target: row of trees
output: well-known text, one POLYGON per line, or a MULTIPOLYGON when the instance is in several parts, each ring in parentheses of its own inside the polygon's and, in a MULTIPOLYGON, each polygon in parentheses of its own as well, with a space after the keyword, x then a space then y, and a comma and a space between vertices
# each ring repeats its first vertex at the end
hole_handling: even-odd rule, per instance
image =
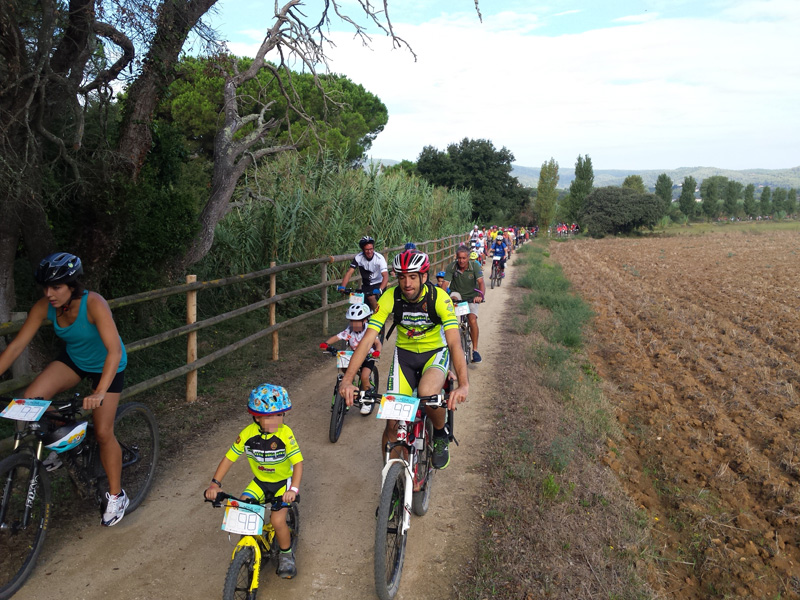
POLYGON ((566 193, 561 194, 557 191, 558 175, 558 164, 553 158, 542 164, 535 202, 535 210, 541 224, 549 225, 555 222, 577 223, 593 235, 628 232, 643 226, 652 228, 663 218, 684 219, 699 218, 714 219, 723 214, 732 217, 750 217, 793 214, 797 211, 797 192, 794 188, 787 190, 780 188, 772 191, 766 186, 761 191, 760 198, 755 199, 755 185, 745 185, 722 176, 707 177, 699 186, 693 177, 686 177, 680 186, 681 190, 677 203, 673 201, 673 181, 664 172, 658 176, 653 193, 648 190, 640 175, 628 175, 620 187, 611 186, 595 189, 591 157, 579 155, 575 164, 575 177, 566 193), (700 202, 695 196, 700 191, 700 202))

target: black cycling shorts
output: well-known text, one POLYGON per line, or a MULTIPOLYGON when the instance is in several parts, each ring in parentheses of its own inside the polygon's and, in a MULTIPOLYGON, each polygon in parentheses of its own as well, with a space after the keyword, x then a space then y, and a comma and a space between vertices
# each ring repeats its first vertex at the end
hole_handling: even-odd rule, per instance
MULTIPOLYGON (((69 356, 66 350, 62 350, 56 360, 66 365, 83 379, 90 379, 92 383, 92 389, 96 390, 103 373, 89 372, 85 371, 79 368, 69 356)), ((124 386, 124 370, 117 373, 107 391, 109 393, 121 393, 124 386)))

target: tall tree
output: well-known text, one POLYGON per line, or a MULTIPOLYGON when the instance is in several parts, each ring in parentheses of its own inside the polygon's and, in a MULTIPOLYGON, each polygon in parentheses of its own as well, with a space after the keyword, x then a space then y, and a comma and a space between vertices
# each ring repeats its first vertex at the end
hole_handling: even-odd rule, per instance
POLYGON ((672 204, 672 192, 673 182, 669 176, 663 173, 658 176, 655 187, 655 195, 661 199, 664 214, 668 213, 672 204))
POLYGON ((489 140, 464 138, 460 143, 448 145, 446 152, 442 152, 430 146, 424 147, 417 160, 417 173, 434 185, 471 190, 473 206, 473 217, 476 221, 484 223, 501 219, 506 220, 518 214, 524 206, 529 195, 511 173, 514 155, 504 147, 498 151, 489 140))
POLYGON ((682 213, 688 218, 692 218, 695 214, 697 209, 696 206, 695 192, 696 188, 696 180, 690 176, 686 176, 683 181, 681 193, 679 199, 679 206, 682 213))
POLYGON ((703 213, 709 220, 717 217, 719 213, 719 181, 710 177, 701 187, 701 209, 703 213))
POLYGON ((587 154, 585 157, 578 155, 575 165, 575 177, 570 184, 569 193, 562 203, 564 211, 565 218, 567 222, 578 222, 584 203, 585 198, 590 194, 593 189, 594 174, 590 156, 587 154))
POLYGON ((755 198, 755 186, 751 183, 746 186, 744 190, 743 210, 747 216, 754 217, 759 213, 759 205, 755 198))
POLYGON ((740 182, 729 180, 725 189, 723 201, 723 211, 729 216, 735 216, 737 211, 738 201, 742 194, 743 186, 740 182))
POLYGON ((771 190, 769 186, 765 186, 762 190, 760 197, 759 204, 760 211, 762 216, 768 216, 772 214, 771 190))
POLYGON ((541 165, 540 175, 537 187, 537 194, 535 204, 535 211, 539 219, 539 227, 546 228, 550 226, 555 215, 558 193, 556 188, 559 180, 558 168, 558 163, 552 158, 541 165))
POLYGON ((797 207, 797 190, 794 188, 790 188, 787 193, 786 205, 786 209, 787 214, 792 215, 796 213, 797 207))
POLYGON ((622 184, 622 188, 630 189, 642 194, 647 193, 647 189, 640 175, 630 175, 625 178, 622 184))
POLYGON ((265 158, 296 146, 298 141, 291 134, 285 141, 270 137, 288 117, 310 122, 293 89, 290 65, 299 64, 312 73, 326 61, 331 21, 345 22, 367 44, 367 27, 376 28, 389 37, 395 47, 408 47, 395 33, 384 2, 379 6, 367 2, 354 5, 343 0, 325 0, 311 12, 302 0, 281 0, 273 4, 269 26, 250 66, 240 69, 237 61, 226 55, 202 20, 217 0, 152 0, 144 3, 121 0, 72 0, 65 2, 22 0, 0 1, 0 189, 4 189, 0 223, 0 321, 5 321, 14 302, 13 264, 20 242, 27 257, 35 260, 54 246, 46 212, 48 205, 75 205, 73 213, 83 215, 82 235, 73 248, 80 244, 91 271, 102 271, 116 252, 115 228, 129 210, 123 188, 131 190, 145 174, 148 158, 157 142, 153 119, 160 103, 176 76, 176 67, 192 32, 209 42, 208 52, 216 56, 216 67, 223 80, 223 108, 214 142, 214 162, 194 241, 180 263, 185 266, 199 260, 211 245, 215 225, 226 214, 236 185, 245 171, 265 158), (264 68, 270 72, 285 95, 287 110, 281 114, 273 113, 274 104, 267 98, 256 111, 242 114, 243 103, 249 107, 253 98, 242 98, 238 91, 264 68), (88 139, 90 115, 118 115, 113 88, 119 83, 128 83, 120 119, 96 128, 97 139, 88 139))
POLYGON ((783 212, 786 212, 786 204, 787 190, 781 187, 777 187, 772 194, 772 202, 773 212, 776 214, 783 212))

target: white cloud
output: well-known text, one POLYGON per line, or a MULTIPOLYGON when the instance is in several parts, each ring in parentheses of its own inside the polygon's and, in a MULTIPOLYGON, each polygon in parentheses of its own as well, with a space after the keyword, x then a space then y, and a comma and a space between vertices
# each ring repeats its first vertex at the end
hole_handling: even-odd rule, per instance
MULTIPOLYGON (((495 146, 510 148, 519 164, 537 166, 552 156, 565 168, 571 168, 578 154, 591 154, 595 168, 672 168, 707 164, 728 168, 797 166, 800 162, 796 141, 800 136, 797 107, 800 103, 800 36, 800 1, 779 0, 729 3, 722 19, 676 18, 631 16, 623 18, 625 25, 554 37, 535 35, 540 23, 535 15, 505 12, 487 17, 481 25, 474 14, 443 15, 419 26, 394 21, 396 31, 411 44, 419 60, 404 50, 392 49, 387 38, 375 36, 372 52, 364 49, 349 33, 332 33, 338 48, 331 50, 331 70, 345 74, 380 97, 389 109, 390 122, 374 143, 371 154, 377 158, 415 159, 425 144, 442 148, 465 137, 491 139, 495 146)), ((252 55, 259 44, 229 43, 233 52, 252 55)))
POLYGON ((612 22, 623 23, 643 23, 651 21, 659 18, 659 13, 655 12, 648 12, 640 14, 621 17, 613 20, 612 22))

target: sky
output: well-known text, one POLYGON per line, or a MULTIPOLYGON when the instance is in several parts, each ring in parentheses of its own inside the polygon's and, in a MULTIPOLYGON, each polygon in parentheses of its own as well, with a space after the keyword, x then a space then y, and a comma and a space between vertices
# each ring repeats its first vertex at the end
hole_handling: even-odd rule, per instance
MULTIPOLYGON (((562 168, 573 168, 578 155, 590 155, 594 169, 666 169, 706 166, 728 169, 800 167, 800 0, 548 0, 480 0, 481 23, 472 0, 389 0, 389 14, 396 34, 408 42, 417 58, 406 49, 393 49, 388 38, 377 33, 365 49, 345 23, 332 21, 330 35, 337 47, 329 49, 331 71, 345 75, 379 97, 388 108, 389 121, 368 152, 374 159, 415 160, 425 145, 442 149, 465 138, 490 140, 496 149, 508 148, 521 166, 538 167, 553 157, 562 168)), ((253 56, 271 21, 273 2, 266 0, 220 0, 217 13, 210 21, 235 54, 253 56)), ((319 0, 307 0, 306 15, 318 15, 319 0)), ((359 11, 356 0, 342 0, 353 16, 359 11)))

